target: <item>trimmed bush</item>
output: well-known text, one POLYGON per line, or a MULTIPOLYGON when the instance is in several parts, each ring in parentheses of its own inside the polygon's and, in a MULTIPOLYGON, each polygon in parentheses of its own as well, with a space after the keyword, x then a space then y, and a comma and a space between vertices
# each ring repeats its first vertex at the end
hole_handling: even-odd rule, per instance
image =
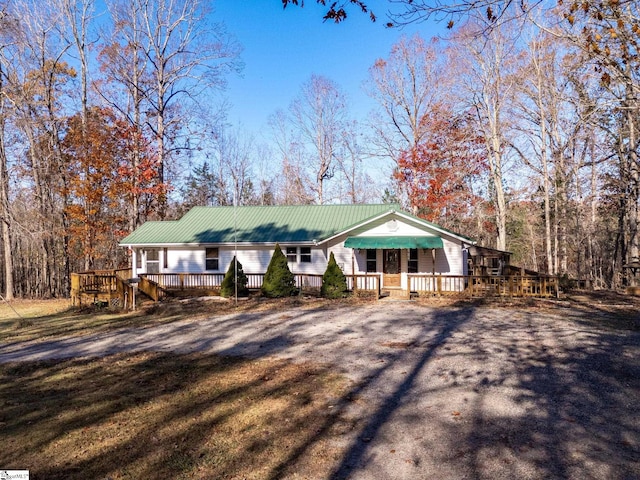
POLYGON ((287 259, 280 247, 277 243, 273 254, 264 277, 263 283, 261 289, 263 295, 271 298, 275 298, 291 296, 297 293, 297 289, 295 286, 295 279, 293 274, 290 270, 287 263, 287 259))
POLYGON ((333 252, 331 252, 329 261, 325 272, 323 275, 321 291, 322 297, 334 299, 344 297, 347 292, 347 286, 346 277, 336 262, 333 252))
POLYGON ((237 293, 238 297, 245 297, 249 295, 249 291, 247 285, 249 280, 243 270, 242 264, 238 261, 236 262, 236 257, 234 256, 231 262, 221 285, 220 295, 223 297, 234 297, 236 293, 236 277, 237 279, 237 293), (237 263, 237 277, 236 274, 236 265, 237 263))

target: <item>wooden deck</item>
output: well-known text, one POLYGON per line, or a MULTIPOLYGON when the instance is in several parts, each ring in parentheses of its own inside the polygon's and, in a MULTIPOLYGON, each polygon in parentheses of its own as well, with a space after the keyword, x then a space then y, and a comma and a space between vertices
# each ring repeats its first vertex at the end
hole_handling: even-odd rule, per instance
POLYGON ((118 270, 110 270, 75 273, 71 273, 71 298, 73 306, 92 305, 104 305, 112 307, 125 309, 134 308, 134 287, 128 281, 131 271, 130 269, 120 269, 118 270))
MULTIPOLYGON (((450 275, 408 274, 408 283, 409 289, 394 293, 399 297, 407 298, 411 295, 426 296, 497 297, 554 297, 558 295, 558 278, 545 275, 525 275, 521 273, 516 275, 450 275)), ((73 305, 104 304, 114 307, 134 308, 135 286, 129 282, 130 270, 120 270, 87 272, 72 274, 72 286, 71 295, 73 305)), ((218 295, 225 274, 141 274, 137 284, 138 290, 155 301, 170 296, 193 296, 218 295)), ((380 274, 359 274, 346 277, 348 290, 356 294, 369 295, 379 298, 383 296, 390 296, 389 289, 382 288, 380 274)), ((295 284, 302 294, 319 295, 322 283, 322 275, 295 274, 295 284)), ((265 274, 247 274, 249 290, 259 291, 265 274)))

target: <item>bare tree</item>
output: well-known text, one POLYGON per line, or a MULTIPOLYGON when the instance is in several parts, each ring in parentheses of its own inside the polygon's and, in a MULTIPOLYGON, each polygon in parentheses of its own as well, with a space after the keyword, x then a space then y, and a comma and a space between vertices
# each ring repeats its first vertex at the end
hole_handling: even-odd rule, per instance
MULTIPOLYGON (((422 120, 437 104, 453 102, 450 89, 452 77, 446 67, 446 59, 440 42, 434 39, 429 42, 416 35, 410 38, 402 37, 392 48, 387 59, 378 59, 370 69, 367 92, 378 104, 379 108, 370 122, 373 133, 371 143, 375 149, 373 153, 381 157, 391 159, 395 168, 404 152, 413 151, 418 148, 429 128, 422 120)), ((400 185, 396 185, 397 193, 406 196, 400 185)), ((405 203, 409 203, 405 197, 405 203)))
POLYGON ((460 62, 462 84, 466 98, 475 112, 478 127, 484 138, 490 170, 490 190, 495 208, 495 219, 497 232, 496 249, 506 250, 507 238, 506 226, 507 210, 504 187, 506 150, 508 143, 506 139, 506 128, 503 117, 513 96, 515 77, 509 73, 512 66, 511 60, 514 54, 514 41, 502 29, 483 30, 482 26, 469 24, 467 28, 459 32, 455 37, 457 56, 460 62))
MULTIPOLYGON (((180 2, 172 0, 132 0, 138 3, 140 17, 139 24, 145 43, 142 52, 149 65, 149 73, 152 77, 151 87, 147 94, 147 100, 152 110, 147 123, 156 138, 156 152, 158 159, 160 183, 166 183, 166 164, 173 152, 186 146, 176 138, 187 121, 188 109, 183 105, 197 98, 203 92, 224 87, 224 77, 227 73, 239 70, 238 56, 241 49, 226 32, 222 24, 210 25, 207 21, 206 3, 199 0, 180 2)), ((166 198, 160 201, 158 214, 163 218, 166 210, 166 198)))
POLYGON ((291 126, 290 120, 285 111, 279 110, 270 116, 269 123, 281 166, 281 174, 278 178, 276 195, 278 203, 286 205, 309 204, 313 202, 313 197, 311 191, 311 182, 304 170, 304 153, 299 132, 295 132, 291 126))
POLYGON ((346 119, 346 99, 337 84, 325 77, 314 75, 303 85, 300 93, 292 103, 289 109, 291 122, 300 132, 303 145, 310 158, 309 164, 315 178, 313 186, 318 204, 323 204, 326 199, 325 190, 325 181, 331 178, 334 174, 334 162, 341 140, 341 135, 346 119))
POLYGON ((568 228, 571 221, 569 217, 569 193, 580 189, 579 180, 581 170, 589 151, 584 145, 584 128, 592 119, 593 108, 579 104, 580 96, 575 90, 582 87, 583 78, 579 78, 577 62, 571 61, 575 52, 559 46, 559 40, 537 31, 527 44, 528 48, 522 54, 523 64, 518 73, 519 82, 518 87, 519 100, 514 107, 514 115, 522 121, 513 124, 520 134, 515 136, 512 146, 517 150, 523 163, 533 171, 533 184, 540 187, 543 195, 545 252, 548 273, 554 274, 567 273, 569 268, 568 228))
POLYGON ((376 183, 365 170, 365 160, 367 157, 363 143, 364 135, 360 127, 357 122, 353 121, 346 124, 342 135, 342 139, 340 149, 340 153, 337 157, 337 161, 338 167, 345 184, 346 190, 341 198, 343 198, 349 203, 355 204, 380 201, 380 194, 377 188, 372 188, 376 183))
POLYGON ((225 204, 245 205, 255 203, 253 187, 251 180, 254 143, 253 138, 241 132, 221 129, 214 139, 215 147, 215 154, 219 172, 220 184, 224 186, 226 198, 225 204))
POLYGON ((421 124, 421 120, 432 107, 446 98, 449 91, 451 75, 446 70, 440 43, 434 39, 429 43, 421 37, 416 35, 410 38, 402 37, 392 48, 388 58, 376 60, 375 64, 370 68, 367 92, 380 106, 380 121, 372 123, 377 146, 382 154, 396 162, 401 152, 414 148, 419 144, 426 131, 425 126, 421 124))
POLYGON ((4 76, 5 72, 3 56, 0 53, 0 226, 3 256, 4 264, 3 263, 4 293, 5 299, 12 300, 14 296, 12 244, 11 239, 12 217, 10 209, 8 159, 5 145, 6 141, 7 103, 5 95, 5 80, 4 76))
POLYGON ((105 42, 99 56, 104 79, 96 83, 97 91, 110 107, 119 112, 132 126, 137 135, 130 153, 130 159, 133 176, 133 187, 130 193, 129 230, 133 232, 145 219, 142 215, 140 192, 138 186, 138 173, 143 153, 143 134, 146 128, 143 115, 144 103, 150 87, 150 79, 147 73, 149 68, 143 52, 150 48, 144 43, 145 37, 140 27, 142 6, 140 2, 124 0, 114 0, 107 3, 114 27, 109 34, 105 33, 105 42))
POLYGON ((36 231, 41 242, 42 254, 37 260, 42 271, 44 284, 37 287, 38 295, 65 295, 68 291, 68 277, 70 257, 67 248, 64 213, 68 201, 67 176, 60 146, 66 89, 76 72, 64 61, 70 47, 55 26, 64 24, 62 12, 53 5, 37 5, 27 0, 13 2, 7 12, 14 18, 20 18, 19 27, 15 29, 11 57, 11 70, 7 72, 6 79, 11 85, 11 90, 7 98, 12 104, 15 124, 22 134, 26 147, 27 169, 33 181, 36 210, 35 215, 40 223, 36 231), (62 247, 59 241, 63 238, 62 247))

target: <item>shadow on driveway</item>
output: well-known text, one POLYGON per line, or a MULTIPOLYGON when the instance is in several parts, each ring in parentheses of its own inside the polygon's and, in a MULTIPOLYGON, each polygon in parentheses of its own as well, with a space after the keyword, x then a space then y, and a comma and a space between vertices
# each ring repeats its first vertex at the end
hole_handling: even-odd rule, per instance
POLYGON ((604 329, 593 323, 581 322, 575 311, 564 310, 561 316, 523 308, 460 307, 432 308, 400 303, 328 310, 291 309, 287 311, 226 315, 196 322, 185 321, 162 326, 0 348, 0 362, 103 355, 143 350, 178 353, 203 352, 226 356, 258 358, 271 356, 327 364, 351 378, 354 384, 342 397, 333 399, 331 412, 318 427, 315 435, 293 449, 288 457, 266 475, 271 479, 293 477, 314 446, 330 438, 341 452, 327 478, 374 479, 380 478, 497 479, 501 478, 640 479, 640 424, 637 401, 640 397, 640 332, 604 329))

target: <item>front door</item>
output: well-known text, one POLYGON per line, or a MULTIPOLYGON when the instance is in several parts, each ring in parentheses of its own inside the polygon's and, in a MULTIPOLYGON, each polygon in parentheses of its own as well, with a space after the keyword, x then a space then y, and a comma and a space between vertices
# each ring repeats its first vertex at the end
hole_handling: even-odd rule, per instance
POLYGON ((383 252, 383 287, 401 287, 401 269, 400 265, 401 253, 400 249, 385 249, 383 252))

